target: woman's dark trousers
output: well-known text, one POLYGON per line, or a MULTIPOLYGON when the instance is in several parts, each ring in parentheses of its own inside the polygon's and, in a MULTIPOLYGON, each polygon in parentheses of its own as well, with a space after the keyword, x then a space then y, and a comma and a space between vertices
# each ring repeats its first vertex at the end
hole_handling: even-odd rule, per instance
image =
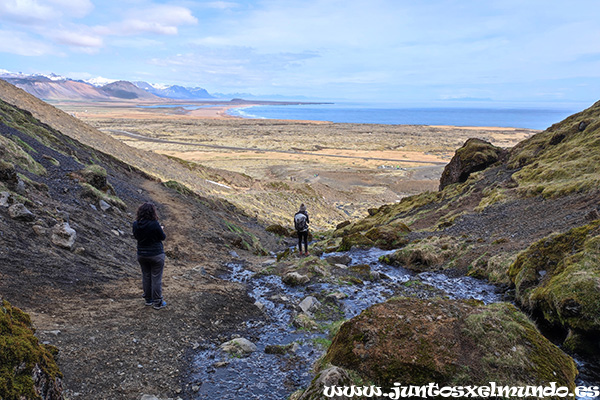
POLYGON ((142 285, 145 299, 147 303, 152 302, 159 305, 162 301, 162 280, 165 258, 165 253, 154 256, 138 256, 138 261, 141 267, 142 273, 142 285))

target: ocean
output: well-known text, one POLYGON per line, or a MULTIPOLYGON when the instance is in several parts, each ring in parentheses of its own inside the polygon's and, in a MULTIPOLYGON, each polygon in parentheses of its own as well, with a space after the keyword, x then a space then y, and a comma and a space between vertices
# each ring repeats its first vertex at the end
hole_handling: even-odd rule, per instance
POLYGON ((507 127, 536 129, 543 130, 586 107, 578 108, 572 106, 537 108, 458 108, 437 107, 409 108, 360 104, 341 103, 336 104, 276 105, 255 106, 229 109, 228 113, 233 116, 256 119, 277 119, 300 120, 329 121, 339 123, 361 123, 384 124, 422 125, 482 126, 491 127, 507 127))

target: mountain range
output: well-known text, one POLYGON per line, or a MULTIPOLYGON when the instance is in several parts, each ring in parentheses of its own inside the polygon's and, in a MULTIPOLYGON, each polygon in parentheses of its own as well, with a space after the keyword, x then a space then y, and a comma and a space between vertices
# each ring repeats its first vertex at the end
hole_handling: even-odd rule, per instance
POLYGON ((132 100, 159 101, 163 99, 182 100, 204 100, 216 98, 200 87, 185 87, 177 85, 160 85, 143 82, 132 82, 120 80, 112 80, 100 77, 87 80, 76 80, 53 74, 46 75, 42 74, 32 74, 12 73, 5 70, 0 70, 0 78, 43 100, 68 100, 72 101, 89 100, 99 101, 132 100))

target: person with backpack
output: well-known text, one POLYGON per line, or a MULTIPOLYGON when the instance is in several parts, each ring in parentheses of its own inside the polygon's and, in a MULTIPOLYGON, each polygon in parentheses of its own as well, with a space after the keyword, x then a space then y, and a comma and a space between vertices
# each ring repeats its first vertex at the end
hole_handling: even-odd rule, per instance
POLYGON ((162 293, 162 277, 164 268, 165 256, 162 242, 167 238, 158 220, 155 206, 151 203, 146 202, 139 207, 137 211, 136 221, 133 222, 133 234, 137 242, 137 256, 142 272, 142 284, 145 302, 145 306, 152 306, 157 310, 164 308, 168 304, 163 300, 162 293))
POLYGON ((299 211, 294 215, 294 225, 298 235, 298 246, 300 255, 308 255, 308 231, 310 220, 304 204, 301 204, 299 211), (305 253, 302 252, 302 244, 304 241, 304 247, 305 253))

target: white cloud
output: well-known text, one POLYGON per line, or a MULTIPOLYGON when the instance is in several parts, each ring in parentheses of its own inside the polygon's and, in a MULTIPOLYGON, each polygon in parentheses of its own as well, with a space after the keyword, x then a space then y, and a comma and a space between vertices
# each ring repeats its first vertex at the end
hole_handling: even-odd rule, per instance
POLYGON ((77 17, 82 17, 88 14, 93 9, 93 5, 90 0, 2 0, 0 3, 0 18, 12 22, 28 25, 34 25, 54 21, 64 16, 77 17))
POLYGON ((43 42, 34 39, 23 33, 15 31, 0 30, 0 52, 14 54, 24 56, 40 56, 53 53, 54 51, 53 47, 43 42))
POLYGON ((209 2, 201 4, 204 6, 204 7, 223 10, 236 8, 240 6, 239 5, 238 3, 223 1, 212 1, 214 2, 209 2))
POLYGON ((56 42, 70 46, 80 47, 85 48, 99 48, 103 46, 103 38, 96 35, 85 33, 80 30, 76 31, 72 30, 57 30, 50 33, 50 35, 56 42))
POLYGON ((174 35, 178 33, 178 27, 182 25, 191 25, 199 23, 197 18, 193 16, 190 10, 184 7, 164 5, 159 5, 142 10, 138 10, 130 13, 131 17, 125 19, 121 22, 104 27, 99 27, 98 31, 106 35, 120 35, 124 36, 135 35, 146 33, 150 33, 166 35, 174 35))

